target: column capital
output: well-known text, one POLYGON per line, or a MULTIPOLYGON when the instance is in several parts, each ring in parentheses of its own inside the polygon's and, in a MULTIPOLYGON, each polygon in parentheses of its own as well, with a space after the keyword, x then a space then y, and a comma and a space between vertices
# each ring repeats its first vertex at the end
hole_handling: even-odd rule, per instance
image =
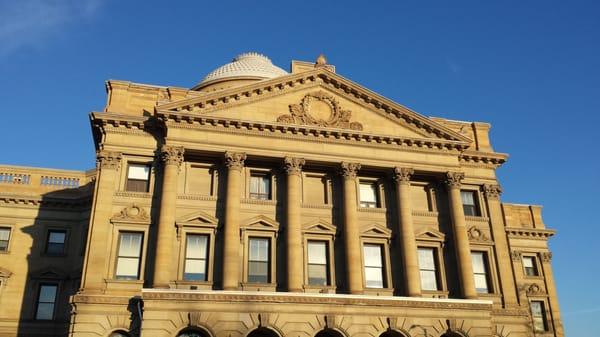
POLYGON ((488 199, 495 199, 499 198, 500 194, 502 193, 502 189, 500 185, 492 184, 485 184, 484 183, 483 188, 485 194, 488 199))
POLYGON ((305 159, 301 158, 291 157, 285 157, 284 160, 284 168, 287 174, 290 175, 300 175, 302 171, 302 167, 305 163, 305 159))
POLYGON ((395 167, 394 170, 393 178, 398 184, 402 184, 402 185, 406 184, 409 185, 410 183, 410 179, 414 172, 415 171, 411 168, 395 167))
POLYGON ((464 173, 460 172, 447 172, 446 174, 446 178, 445 183, 448 187, 453 188, 460 188, 462 184, 462 180, 463 180, 465 176, 464 173))
POLYGON ((119 169, 122 156, 122 152, 117 152, 111 151, 101 150, 96 152, 97 163, 97 167, 103 169, 112 169, 116 170, 119 169))
POLYGON ((540 253, 541 258, 542 262, 550 263, 552 259, 552 252, 547 251, 549 252, 544 252, 540 253))
POLYGON ((180 166, 183 161, 184 148, 181 146, 162 145, 160 152, 161 159, 165 165, 173 165, 180 166))
POLYGON ((340 172, 345 179, 355 179, 357 176, 357 174, 361 167, 361 164, 359 163, 346 162, 342 162, 340 168, 340 172))
POLYGON ((241 170, 244 166, 244 162, 247 158, 246 153, 240 152, 233 152, 227 151, 224 156, 225 158, 225 165, 230 169, 237 170, 241 170))

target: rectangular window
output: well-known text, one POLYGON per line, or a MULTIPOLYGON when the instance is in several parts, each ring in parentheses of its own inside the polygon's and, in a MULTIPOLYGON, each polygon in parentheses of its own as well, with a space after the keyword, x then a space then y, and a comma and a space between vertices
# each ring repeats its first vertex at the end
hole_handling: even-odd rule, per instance
POLYGON ((39 287, 38 299, 37 299, 35 319, 38 320, 52 320, 54 317, 55 305, 56 301, 57 289, 58 288, 57 284, 46 283, 42 283, 39 287))
POLYGON ((435 291, 439 289, 437 278, 437 274, 435 258, 435 253, 434 248, 418 248, 418 259, 420 272, 421 286, 422 289, 425 290, 435 291))
POLYGON ((208 235, 188 234, 186 237, 186 251, 184 271, 184 280, 197 281, 207 281, 207 265, 208 243, 208 235))
POLYGON ((536 258, 533 256, 523 256, 522 262, 523 262, 524 271, 526 276, 539 276, 537 268, 536 258))
POLYGON ((265 174, 253 174, 250 178, 250 199, 270 200, 270 176, 265 174))
POLYGON ((464 213, 467 216, 480 216, 481 214, 478 206, 477 199, 477 195, 475 191, 461 191, 461 197, 463 205, 464 213))
POLYGON ((530 304, 532 317, 533 321, 534 329, 537 332, 543 332, 548 330, 545 312, 544 303, 543 301, 531 301, 530 304))
POLYGON ((373 208, 378 208, 377 185, 376 183, 361 182, 359 186, 360 186, 359 194, 360 196, 360 207, 373 208))
POLYGON ((66 231, 64 230, 49 230, 48 233, 46 249, 46 254, 53 255, 61 255, 65 253, 66 231))
POLYGON ((248 276, 248 283, 270 283, 270 238, 264 238, 250 237, 249 242, 248 276))
POLYGON ((366 287, 371 288, 384 288, 385 285, 384 280, 383 255, 382 249, 382 245, 374 244, 365 244, 363 247, 365 273, 366 287))
POLYGON ((474 275, 475 286, 478 293, 489 293, 489 277, 488 272, 487 257, 485 252, 471 252, 474 275))
POLYGON ((121 232, 119 235, 119 244, 116 271, 116 279, 125 280, 135 280, 139 279, 140 263, 141 250, 142 248, 143 233, 135 232, 121 232))
POLYGON ((10 238, 11 230, 10 228, 2 227, 0 229, 0 252, 4 251, 8 251, 8 246, 10 238))
POLYGON ((128 171, 126 187, 126 191, 139 192, 149 192, 150 165, 132 164, 128 165, 128 171))
POLYGON ((308 241, 308 285, 325 286, 329 285, 329 277, 328 251, 327 242, 323 241, 308 241))

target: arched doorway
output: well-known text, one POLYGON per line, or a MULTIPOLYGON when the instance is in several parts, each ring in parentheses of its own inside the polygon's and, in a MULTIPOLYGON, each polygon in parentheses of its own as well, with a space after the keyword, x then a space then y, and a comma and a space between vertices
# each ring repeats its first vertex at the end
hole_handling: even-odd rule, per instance
POLYGON ((108 336, 111 337, 130 337, 130 336, 127 331, 122 330, 118 330, 113 332, 108 336))
POLYGON ((344 335, 337 331, 336 330, 327 328, 322 330, 315 335, 315 337, 345 337, 344 335))
POLYGON ((280 337, 276 332, 271 329, 263 327, 261 327, 254 330, 247 335, 247 337, 280 337))
POLYGON ((176 336, 179 337, 211 337, 206 332, 201 329, 197 328, 190 328, 182 331, 176 336))
POLYGON ((406 336, 398 331, 390 329, 382 333, 379 337, 406 337, 406 336))
POLYGON ((449 331, 440 336, 441 337, 464 337, 463 335, 456 332, 449 331))

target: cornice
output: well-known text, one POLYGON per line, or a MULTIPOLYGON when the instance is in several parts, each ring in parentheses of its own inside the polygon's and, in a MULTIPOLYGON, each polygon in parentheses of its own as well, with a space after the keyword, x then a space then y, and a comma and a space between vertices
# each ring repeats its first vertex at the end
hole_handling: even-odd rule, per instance
POLYGON ((505 228, 508 237, 520 238, 533 239, 544 240, 549 238, 557 232, 554 230, 544 229, 522 228, 510 227, 505 228))
POLYGON ((508 154, 503 153, 474 151, 475 150, 465 150, 460 154, 459 159, 462 165, 474 166, 481 167, 490 167, 495 168, 505 163, 508 158, 508 154))
POLYGON ((80 210, 82 206, 91 206, 92 197, 89 195, 83 196, 79 198, 64 198, 50 197, 30 196, 1 193, 0 196, 0 205, 5 204, 32 207, 50 207, 60 209, 67 209, 67 208, 80 210))
POLYGON ((109 125, 115 127, 123 126, 129 128, 136 128, 142 130, 147 129, 147 124, 151 117, 147 116, 138 116, 126 114, 122 114, 107 112, 93 112, 90 114, 90 118, 93 124, 98 125, 105 126, 109 125))
POLYGON ((200 115, 166 112, 157 112, 158 115, 166 121, 167 127, 171 128, 222 130, 227 129, 230 133, 253 134, 259 135, 280 136, 284 135, 291 136, 306 140, 311 138, 325 141, 350 142, 354 145, 368 145, 402 147, 408 149, 425 150, 429 152, 450 151, 457 151, 457 155, 469 145, 464 142, 430 138, 418 138, 371 134, 354 130, 328 128, 315 126, 272 123, 200 115))

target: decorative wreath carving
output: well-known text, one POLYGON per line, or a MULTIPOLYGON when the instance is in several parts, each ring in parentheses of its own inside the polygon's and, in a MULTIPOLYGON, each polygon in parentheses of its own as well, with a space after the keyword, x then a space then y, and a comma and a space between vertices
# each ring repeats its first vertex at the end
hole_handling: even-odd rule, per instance
POLYGON ((277 118, 277 122, 289 124, 314 125, 325 127, 330 127, 350 129, 359 131, 363 130, 363 124, 356 122, 350 122, 351 112, 350 110, 345 110, 341 108, 338 101, 333 97, 322 91, 318 91, 305 95, 300 104, 294 104, 290 105, 290 114, 281 115, 277 118), (311 114, 311 103, 315 100, 321 101, 330 107, 330 116, 326 119, 316 117, 311 114))
POLYGON ((468 236, 470 240, 475 241, 480 241, 484 242, 485 241, 489 241, 489 239, 487 235, 479 229, 474 226, 473 226, 468 229, 468 236))
POLYGON ((113 220, 123 220, 144 221, 148 221, 151 219, 145 209, 141 207, 135 203, 121 210, 118 214, 113 217, 113 220))

